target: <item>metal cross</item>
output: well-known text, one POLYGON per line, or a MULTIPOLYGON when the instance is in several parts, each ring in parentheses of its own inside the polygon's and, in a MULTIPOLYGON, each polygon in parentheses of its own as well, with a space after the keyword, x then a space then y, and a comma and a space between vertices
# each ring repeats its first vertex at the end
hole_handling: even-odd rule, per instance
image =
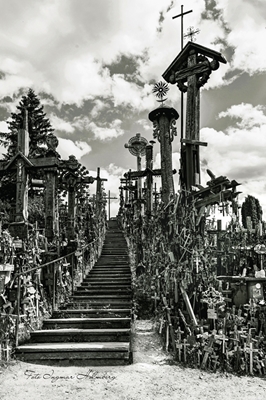
MULTIPOLYGON (((184 136, 184 95, 182 91, 181 93, 181 117, 180 121, 181 139, 182 140, 184 136)), ((183 12, 183 5, 181 5, 181 13, 171 18, 174 19, 180 17, 181 17, 181 51, 183 48, 183 41, 184 37, 183 32, 183 16, 192 12, 194 10, 188 10, 190 11, 183 12)), ((182 144, 181 145, 182 147, 182 144)))
POLYGON ((190 37, 190 41, 193 42, 194 36, 200 32, 200 30, 196 29, 198 30, 194 30, 193 31, 194 27, 190 26, 187 31, 187 33, 188 34, 184 35, 184 38, 190 37))
POLYGON ((183 16, 187 14, 192 12, 194 10, 188 10, 190 11, 183 12, 183 5, 181 5, 181 13, 171 18, 173 19, 177 18, 181 16, 181 51, 183 48, 183 36, 184 38, 183 33, 183 16))

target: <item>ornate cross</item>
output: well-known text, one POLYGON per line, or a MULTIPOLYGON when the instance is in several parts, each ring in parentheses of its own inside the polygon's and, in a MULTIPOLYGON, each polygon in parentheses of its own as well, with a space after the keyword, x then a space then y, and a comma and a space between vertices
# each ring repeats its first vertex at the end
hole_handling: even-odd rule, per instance
POLYGON ((193 42, 193 40, 196 34, 197 34, 201 31, 197 29, 198 30, 194 30, 194 27, 190 26, 187 31, 187 33, 188 34, 184 35, 184 38, 190 37, 190 41, 193 42))

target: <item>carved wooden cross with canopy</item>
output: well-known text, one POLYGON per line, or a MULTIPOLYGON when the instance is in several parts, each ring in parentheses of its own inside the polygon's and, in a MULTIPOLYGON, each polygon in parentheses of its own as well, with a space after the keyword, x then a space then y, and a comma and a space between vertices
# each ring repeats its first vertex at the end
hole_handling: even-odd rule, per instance
POLYGON ((211 73, 219 68, 219 63, 226 63, 225 58, 219 53, 206 47, 200 45, 189 41, 182 51, 178 55, 162 75, 165 80, 172 84, 176 84, 181 92, 187 92, 187 100, 186 121, 185 138, 181 140, 181 183, 189 192, 195 186, 200 184, 200 169, 199 146, 202 145, 206 147, 207 143, 201 142, 199 137, 200 125, 200 89, 208 80, 211 73))

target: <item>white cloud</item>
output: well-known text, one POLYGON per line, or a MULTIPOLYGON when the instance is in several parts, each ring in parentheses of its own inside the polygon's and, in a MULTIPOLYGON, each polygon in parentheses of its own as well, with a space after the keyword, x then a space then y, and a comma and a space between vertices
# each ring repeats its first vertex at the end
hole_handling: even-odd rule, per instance
POLYGON ((88 128, 93 132, 95 139, 98 139, 102 141, 113 139, 123 135, 124 131, 121 127, 122 121, 119 119, 115 119, 109 124, 106 123, 101 126, 96 125, 93 121, 88 124, 88 128))
POLYGON ((265 106, 259 105, 254 107, 250 104, 244 103, 239 104, 231 106, 228 110, 224 112, 220 112, 218 118, 226 117, 235 118, 241 121, 237 121, 237 126, 240 128, 250 128, 254 126, 259 126, 266 123, 266 115, 262 112, 265 110, 265 106))
POLYGON ((52 114, 48 116, 52 126, 55 130, 62 131, 69 133, 73 133, 75 129, 74 128, 71 124, 71 123, 66 121, 59 117, 54 114, 52 114))
POLYGON ((62 159, 68 159, 69 155, 73 155, 79 160, 85 155, 91 152, 91 148, 86 142, 80 141, 75 141, 75 142, 69 139, 59 138, 58 137, 59 143, 57 150, 59 154, 60 154, 62 159))
POLYGON ((9 129, 7 124, 6 121, 0 121, 0 132, 7 133, 5 132, 9 132, 9 129))
POLYGON ((202 140, 208 142, 208 147, 201 148, 201 157, 203 170, 203 177, 210 180, 205 171, 208 167, 217 176, 222 175, 235 180, 242 184, 239 190, 243 192, 242 199, 249 194, 256 195, 264 202, 264 215, 266 211, 265 184, 265 180, 266 160, 265 156, 266 140, 266 116, 263 112, 264 108, 260 105, 253 107, 249 104, 242 104, 231 106, 228 110, 219 114, 220 117, 228 117, 239 120, 236 125, 229 125, 225 132, 220 131, 210 128, 202 128, 200 134, 202 140))

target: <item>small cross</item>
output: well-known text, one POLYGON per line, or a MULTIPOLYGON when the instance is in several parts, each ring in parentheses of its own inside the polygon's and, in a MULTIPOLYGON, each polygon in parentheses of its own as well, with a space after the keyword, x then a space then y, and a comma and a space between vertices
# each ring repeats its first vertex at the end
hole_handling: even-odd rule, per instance
POLYGON ((187 31, 187 33, 188 34, 184 35, 184 38, 190 37, 190 41, 193 42, 194 36, 200 32, 200 30, 196 29, 198 30, 194 30, 194 27, 190 26, 187 31))

